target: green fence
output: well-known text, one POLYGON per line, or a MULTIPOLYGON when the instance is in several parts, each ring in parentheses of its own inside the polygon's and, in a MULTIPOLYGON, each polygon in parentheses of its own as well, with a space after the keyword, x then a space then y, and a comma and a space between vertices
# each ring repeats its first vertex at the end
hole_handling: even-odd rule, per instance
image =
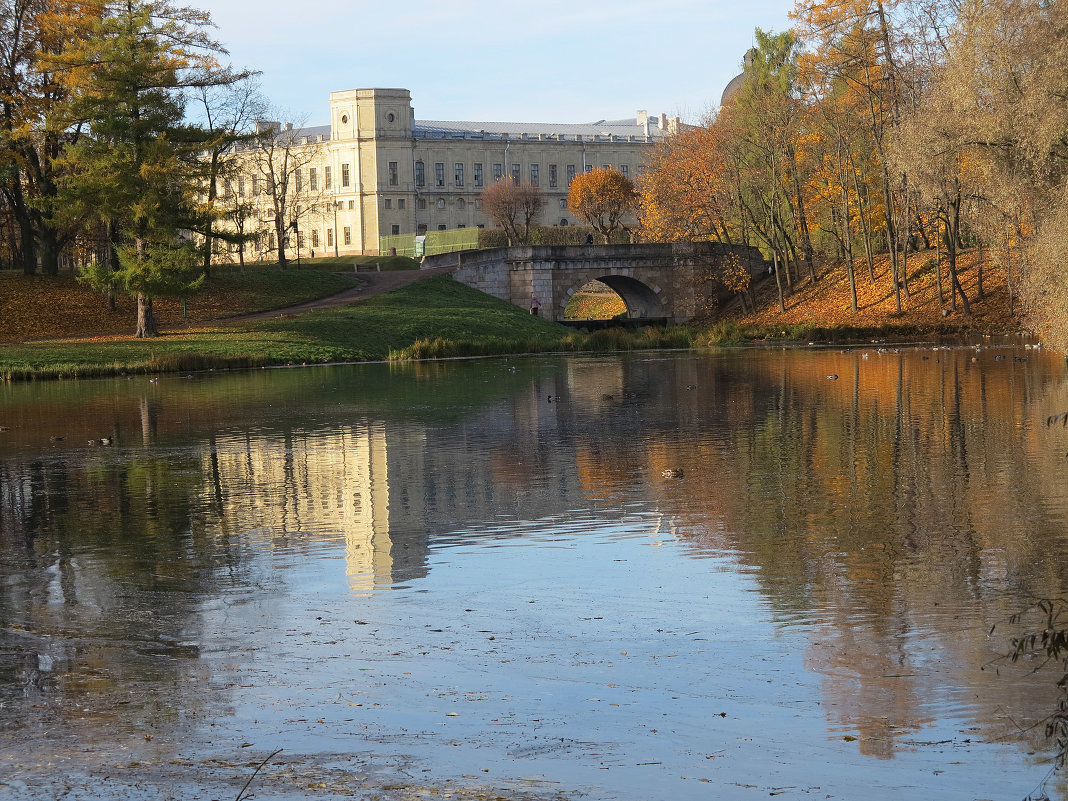
POLYGON ((396 249, 396 255, 417 258, 422 255, 430 255, 478 248, 479 228, 469 228, 444 231, 430 231, 425 235, 424 252, 417 255, 416 234, 384 236, 380 237, 380 254, 389 255, 396 249))

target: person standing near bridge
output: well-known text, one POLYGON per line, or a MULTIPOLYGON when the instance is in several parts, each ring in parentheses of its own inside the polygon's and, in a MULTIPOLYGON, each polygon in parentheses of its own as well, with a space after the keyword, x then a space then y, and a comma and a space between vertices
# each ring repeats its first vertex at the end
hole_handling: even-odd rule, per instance
POLYGON ((532 294, 530 301, 530 314, 535 316, 539 315, 540 305, 540 301, 535 294, 532 294))

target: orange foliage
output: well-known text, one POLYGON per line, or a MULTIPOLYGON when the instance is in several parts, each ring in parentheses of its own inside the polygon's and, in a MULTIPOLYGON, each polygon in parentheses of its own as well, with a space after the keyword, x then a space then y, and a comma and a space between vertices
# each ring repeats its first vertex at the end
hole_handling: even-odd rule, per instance
POLYGON ((635 188, 633 183, 618 170, 600 168, 576 176, 571 183, 568 195, 568 207, 570 211, 584 220, 602 235, 607 244, 612 233, 619 228, 628 229, 623 220, 633 209, 635 201, 635 188))

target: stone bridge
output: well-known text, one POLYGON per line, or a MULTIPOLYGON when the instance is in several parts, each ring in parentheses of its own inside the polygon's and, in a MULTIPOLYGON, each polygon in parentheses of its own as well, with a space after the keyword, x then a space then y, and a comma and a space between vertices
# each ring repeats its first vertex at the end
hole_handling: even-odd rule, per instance
POLYGON ((421 269, 455 267, 454 278, 472 287, 527 309, 533 294, 540 300, 543 316, 562 322, 565 308, 572 296, 591 280, 599 280, 615 291, 626 305, 628 319, 685 324, 701 316, 724 295, 722 285, 711 277, 731 263, 747 268, 754 279, 766 273, 766 267, 758 248, 712 243, 562 246, 525 246, 449 253, 425 257, 421 269))

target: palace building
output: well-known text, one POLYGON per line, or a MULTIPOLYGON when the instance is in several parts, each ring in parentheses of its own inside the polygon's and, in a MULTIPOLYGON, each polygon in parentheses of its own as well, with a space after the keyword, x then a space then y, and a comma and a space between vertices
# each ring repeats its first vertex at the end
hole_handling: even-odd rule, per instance
POLYGON ((284 231, 291 251, 305 255, 378 254, 382 236, 493 226, 482 214, 480 196, 486 187, 503 178, 539 186, 547 198, 541 225, 575 225, 566 203, 569 183, 579 173, 610 165, 633 179, 645 161, 651 146, 679 128, 679 119, 638 112, 635 118, 578 124, 443 121, 416 120, 408 89, 353 89, 330 94, 330 125, 300 129, 268 122, 259 125, 276 131, 274 146, 247 146, 234 154, 242 168, 220 191, 224 205, 245 207, 244 231, 261 231, 260 253, 265 256, 275 247, 277 231, 284 231), (283 208, 269 198, 271 192, 285 192, 284 225, 275 225, 275 208, 283 208))

